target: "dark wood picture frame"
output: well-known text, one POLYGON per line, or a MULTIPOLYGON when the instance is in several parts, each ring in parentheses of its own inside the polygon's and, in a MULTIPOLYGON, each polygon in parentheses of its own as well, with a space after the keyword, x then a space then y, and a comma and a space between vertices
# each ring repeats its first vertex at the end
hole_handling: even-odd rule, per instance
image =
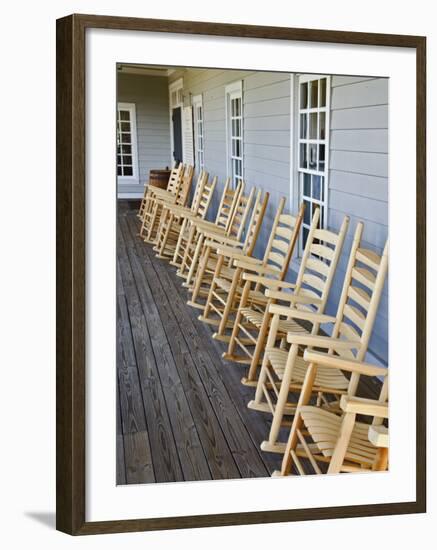
POLYGON ((426 508, 426 221, 426 37, 273 27, 87 15, 78 14, 57 20, 57 170, 57 387, 57 529, 73 535, 280 522, 415 513, 425 512, 426 508), (268 511, 95 522, 87 522, 85 512, 85 431, 86 421, 85 396, 85 33, 87 28, 96 28, 239 37, 412 48, 416 51, 417 116, 416 139, 417 163, 416 183, 417 203, 417 289, 417 381, 416 500, 409 502, 290 510, 268 511))

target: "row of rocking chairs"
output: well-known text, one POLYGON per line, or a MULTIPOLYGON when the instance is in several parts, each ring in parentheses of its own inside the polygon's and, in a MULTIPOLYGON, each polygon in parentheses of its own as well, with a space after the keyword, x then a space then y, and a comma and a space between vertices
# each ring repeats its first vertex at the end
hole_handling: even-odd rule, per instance
POLYGON ((206 219, 217 184, 217 178, 210 179, 205 170, 199 174, 190 207, 188 204, 193 177, 193 167, 181 165, 172 171, 166 191, 147 186, 138 215, 141 221, 140 235, 146 242, 153 243, 157 257, 169 259, 191 295, 188 305, 201 309, 200 320, 216 327, 213 337, 227 345, 224 360, 246 366, 247 371, 241 383, 254 387, 254 399, 247 404, 250 409, 271 415, 271 427, 260 449, 283 454, 281 470, 272 475, 315 474, 388 469, 388 369, 366 363, 365 359, 388 268, 388 243, 381 256, 363 246, 363 223, 358 223, 354 233, 347 263, 340 268, 339 263, 349 224, 349 218, 345 216, 338 231, 321 229, 319 208, 314 209, 297 276, 293 283, 285 279, 299 239, 305 208, 301 206, 296 217, 285 212, 286 199, 281 198, 261 259, 253 255, 267 209, 269 194, 253 188, 246 194, 244 181, 232 188, 228 179, 224 185, 214 222, 206 219), (325 309, 334 277, 341 269, 344 281, 335 316, 325 314, 325 309), (360 397, 360 377, 372 377, 381 388, 378 400, 360 397))

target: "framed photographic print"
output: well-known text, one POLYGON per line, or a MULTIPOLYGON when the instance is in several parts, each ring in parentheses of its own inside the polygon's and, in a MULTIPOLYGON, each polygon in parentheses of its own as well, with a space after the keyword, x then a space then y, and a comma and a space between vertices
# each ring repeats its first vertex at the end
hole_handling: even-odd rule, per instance
POLYGON ((57 21, 57 529, 74 535, 425 512, 426 506, 425 387, 426 179, 426 41, 423 37, 82 15, 71 15, 57 21))

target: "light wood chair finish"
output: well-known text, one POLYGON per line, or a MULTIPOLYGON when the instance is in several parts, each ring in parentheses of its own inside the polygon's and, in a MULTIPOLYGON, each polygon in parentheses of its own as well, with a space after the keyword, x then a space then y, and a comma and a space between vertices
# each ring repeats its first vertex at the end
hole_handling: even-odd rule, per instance
MULTIPOLYGON (((349 220, 345 219, 339 235, 332 233, 329 237, 333 243, 334 249, 328 249, 331 256, 331 262, 329 266, 324 264, 325 273, 323 277, 319 278, 313 275, 310 277, 308 272, 309 252, 317 236, 320 212, 317 208, 314 212, 303 257, 297 278, 296 283, 291 283, 284 281, 285 271, 277 281, 249 273, 243 275, 245 283, 229 343, 227 352, 222 356, 227 360, 249 365, 247 378, 242 379, 243 384, 255 386, 257 378, 257 371, 262 359, 271 320, 269 309, 270 304, 276 302, 276 295, 283 296, 293 307, 307 311, 313 308, 324 308, 326 300, 325 293, 325 286, 330 286, 333 275, 330 270, 335 270, 349 220), (240 351, 240 356, 235 353, 237 346, 240 351), (280 289, 288 289, 288 292, 280 292, 280 289)), ((306 331, 303 327, 290 318, 286 325, 286 331, 293 329, 297 331, 306 331)))
MULTIPOLYGON (((285 443, 278 440, 281 425, 289 423, 283 418, 295 414, 296 404, 289 401, 290 394, 300 390, 306 375, 307 368, 299 351, 308 347, 326 349, 346 359, 362 361, 366 354, 382 292, 388 266, 388 243, 386 245, 382 256, 360 247, 363 226, 360 222, 357 226, 346 272, 337 312, 335 317, 320 313, 304 311, 275 304, 268 306, 273 315, 269 337, 254 400, 249 403, 247 407, 260 411, 269 412, 273 417, 268 440, 263 442, 261 446, 263 450, 274 452, 284 452, 285 443), (289 351, 275 347, 275 330, 281 318, 310 321, 313 325, 312 335, 299 332, 288 332, 287 341, 290 345, 289 351), (333 325, 331 337, 317 334, 319 326, 324 323, 333 325)), ((350 383, 341 370, 320 368, 314 380, 312 391, 318 396, 317 405, 337 410, 339 397, 347 392, 352 396, 357 389, 359 378, 353 374, 350 383), (334 396, 334 402, 328 402, 327 396, 334 396)))
POLYGON ((175 250, 180 234, 187 222, 187 219, 199 217, 199 219, 203 219, 210 204, 215 187, 217 178, 213 179, 212 183, 208 186, 208 173, 202 171, 199 175, 192 201, 191 207, 176 205, 165 205, 160 221, 159 228, 157 232, 156 243, 153 249, 157 252, 157 257, 162 258, 173 258, 175 250))
POLYGON ((153 207, 149 214, 146 210, 144 213, 144 219, 148 221, 147 228, 143 235, 144 242, 155 243, 161 215, 166 204, 174 204, 182 206, 185 206, 188 200, 194 172, 194 167, 189 165, 185 167, 183 174, 175 193, 165 190, 157 189, 154 193, 153 207))
MULTIPOLYGON (((225 330, 233 324, 229 317, 237 310, 244 282, 242 277, 246 269, 241 265, 234 265, 237 260, 251 264, 260 269, 269 269, 269 255, 277 231, 289 231, 290 240, 289 245, 293 248, 292 240, 294 234, 298 235, 299 229, 295 226, 288 229, 285 224, 281 225, 281 220, 286 200, 282 198, 279 204, 265 251, 263 260, 258 260, 252 257, 253 250, 261 227, 262 220, 267 203, 261 205, 262 218, 255 207, 251 222, 256 222, 251 227, 248 233, 245 247, 241 251, 223 244, 218 248, 219 256, 213 278, 208 293, 203 313, 199 319, 210 324, 218 324, 218 329, 213 337, 222 340, 226 339, 225 330), (215 313, 219 318, 210 317, 215 313)), ((281 243, 283 250, 287 250, 287 243, 285 239, 281 243)), ((275 276, 274 267, 273 263, 271 269, 275 276)), ((294 225, 297 221, 292 217, 294 225)))
MULTIPOLYGON (((186 281, 182 284, 191 291, 194 285, 194 281, 200 264, 199 263, 205 250, 205 243, 206 239, 213 240, 219 243, 228 239, 233 239, 242 247, 242 237, 248 216, 249 216, 255 193, 254 187, 247 196, 244 192, 245 183, 241 182, 240 192, 234 204, 234 206, 225 228, 219 227, 215 227, 202 221, 200 223, 196 220, 194 221, 195 229, 193 236, 193 254, 187 257, 186 265, 187 269, 186 276, 186 281)), ((203 272, 203 279, 212 279, 212 275, 215 267, 216 254, 212 254, 208 261, 207 268, 203 272)))
POLYGON ((326 473, 331 474, 369 470, 377 471, 388 469, 388 430, 383 424, 383 420, 388 418, 388 369, 376 366, 356 360, 333 355, 329 353, 321 353, 306 349, 303 359, 307 365, 306 373, 284 455, 280 473, 275 471, 274 476, 285 476, 296 473, 304 476, 309 468, 316 474, 326 473), (340 415, 316 406, 308 405, 320 370, 327 372, 350 372, 350 382, 346 392, 340 399, 340 415), (355 381, 362 376, 378 377, 383 379, 379 400, 368 399, 355 396, 355 381), (372 417, 372 425, 357 420, 357 414, 372 417), (300 458, 308 459, 305 468, 300 458))
POLYGON ((246 237, 243 243, 235 238, 209 238, 208 232, 205 234, 206 238, 193 286, 193 294, 189 306, 204 308, 204 313, 198 319, 215 324, 220 322, 216 319, 211 319, 209 315, 210 311, 215 311, 221 317, 226 309, 228 292, 234 295, 237 290, 237 283, 241 278, 242 269, 234 267, 232 263, 235 258, 245 259, 252 256, 262 224, 269 199, 269 192, 262 196, 262 191, 258 190, 251 217, 246 233, 246 237), (208 305, 205 309, 205 303, 200 302, 201 297, 205 297, 208 305), (205 277, 206 270, 212 279, 205 277), (220 253, 216 250, 219 245, 220 253))
MULTIPOLYGON (((142 222, 140 234, 142 237, 146 233, 150 220, 150 216, 153 210, 153 206, 157 196, 163 190, 158 187, 147 185, 144 190, 144 194, 138 214, 142 222)), ((181 162, 178 167, 174 167, 171 171, 166 189, 165 190, 168 195, 175 195, 182 179, 183 176, 184 166, 181 162)))
POLYGON ((231 222, 231 218, 236 204, 242 191, 242 186, 240 183, 234 191, 230 184, 230 178, 228 178, 225 183, 218 208, 215 220, 211 221, 204 219, 188 219, 185 231, 180 233, 173 259, 170 264, 178 268, 177 275, 183 278, 187 277, 196 244, 197 227, 214 229, 225 232, 231 222))

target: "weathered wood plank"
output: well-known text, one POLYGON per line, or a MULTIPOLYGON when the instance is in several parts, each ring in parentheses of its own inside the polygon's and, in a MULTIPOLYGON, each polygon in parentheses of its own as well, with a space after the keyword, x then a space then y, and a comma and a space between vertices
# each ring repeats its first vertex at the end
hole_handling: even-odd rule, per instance
MULTIPOLYGON (((150 262, 142 262, 144 290, 147 295, 146 286, 150 285, 149 293, 154 297, 153 304, 162 329, 166 333, 173 356, 188 403, 200 437, 201 443, 214 479, 229 479, 240 477, 237 467, 200 378, 186 342, 180 329, 180 323, 173 313, 172 308, 155 270, 150 262), (159 313, 157 309, 154 300, 159 304, 159 313)), ((131 235, 133 246, 137 253, 143 260, 146 247, 139 241, 133 239, 137 229, 133 226, 131 235)), ((128 247, 128 251, 134 262, 139 260, 128 247)), ((142 274, 138 275, 137 284, 142 274)), ((130 229, 123 227, 123 231, 130 229)))
MULTIPOLYGON (((132 302, 138 311, 138 303, 143 313, 142 319, 138 314, 135 326, 137 331, 147 329, 159 376, 159 385, 162 390, 182 471, 184 480, 211 479, 211 474, 201 446, 200 441, 181 382, 153 297, 142 273, 140 264, 131 242, 127 247, 124 239, 120 239, 118 248, 120 255, 125 255, 131 262, 121 263, 123 283, 126 292, 129 296, 128 303, 132 302)), ((151 392, 158 392, 158 383, 154 383, 145 376, 142 381, 143 390, 151 392)), ((163 460, 159 446, 152 445, 153 453, 157 455, 156 461, 163 460)), ((156 420, 155 412, 150 410, 148 417, 153 424, 156 420)), ((155 402, 163 398, 154 393, 155 411, 160 410, 155 402)), ((126 227, 122 220, 119 226, 126 227)), ((152 440, 152 428, 150 428, 150 437, 152 440)), ((157 481, 162 480, 156 473, 157 481)), ((146 397, 145 403, 149 401, 146 397)))
MULTIPOLYGON (((191 318, 184 300, 177 289, 181 282, 176 283, 169 276, 169 270, 164 262, 155 262, 155 268, 172 310, 174 317, 178 320, 180 329, 189 350, 192 360, 199 375, 200 381, 204 386, 210 401, 238 467, 242 477, 265 477, 269 472, 255 448, 248 431, 227 391, 222 379, 223 372, 218 372, 209 351, 205 346, 205 338, 200 337, 199 330, 200 321, 191 318)), ((143 254, 150 257, 151 252, 143 246, 143 254)), ((135 226, 132 226, 130 232, 135 232, 135 226)), ((224 365, 220 364, 221 370, 226 369, 224 365)), ((208 334, 209 339, 212 334, 208 334)))
POLYGON ((126 476, 125 459, 124 440, 122 434, 117 434, 116 447, 116 485, 124 485, 127 483, 126 476))
POLYGON ((135 432, 137 433, 126 434, 123 436, 125 451, 126 484, 146 483, 151 483, 155 481, 150 445, 147 431, 135 432))
POLYGON ((146 430, 146 423, 143 402, 141 394, 135 357, 133 351, 132 338, 130 330, 130 326, 126 317, 126 305, 123 297, 119 296, 117 308, 117 368, 120 393, 121 421, 123 434, 146 430))

